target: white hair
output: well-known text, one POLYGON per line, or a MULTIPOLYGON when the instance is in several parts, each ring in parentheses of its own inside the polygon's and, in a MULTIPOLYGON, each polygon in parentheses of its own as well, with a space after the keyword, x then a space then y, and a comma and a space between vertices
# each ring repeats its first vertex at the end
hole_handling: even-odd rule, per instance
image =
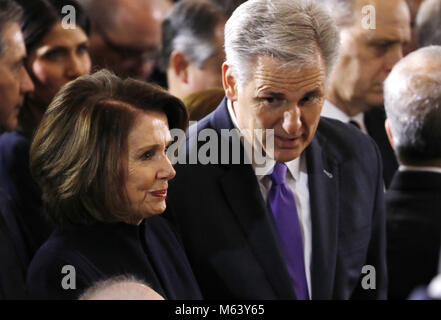
POLYGON ((418 50, 403 58, 393 69, 387 78, 384 85, 385 107, 396 149, 400 160, 409 162, 433 160, 441 157, 441 46, 430 46, 418 50))
POLYGON ((358 0, 317 0, 317 2, 327 8, 331 15, 334 19, 338 27, 350 26, 354 24, 356 16, 355 13, 357 8, 358 0))
POLYGON ((250 68, 258 56, 268 56, 279 59, 291 65, 298 67, 312 63, 317 53, 320 53, 325 62, 327 72, 329 76, 337 54, 339 39, 337 28, 333 20, 327 11, 319 6, 314 0, 298 0, 294 1, 280 0, 249 0, 237 8, 226 24, 225 31, 225 43, 226 59, 237 82, 241 85, 250 78, 250 68))

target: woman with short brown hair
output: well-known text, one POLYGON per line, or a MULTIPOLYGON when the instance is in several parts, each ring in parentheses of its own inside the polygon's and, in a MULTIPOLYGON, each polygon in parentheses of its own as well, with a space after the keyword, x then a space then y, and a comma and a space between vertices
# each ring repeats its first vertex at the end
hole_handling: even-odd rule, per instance
POLYGON ((174 177, 175 172, 165 153, 171 141, 170 128, 186 129, 187 115, 183 103, 158 87, 131 79, 122 80, 107 71, 101 71, 93 75, 81 77, 67 84, 57 95, 45 114, 31 146, 31 170, 42 190, 47 216, 59 227, 37 253, 29 270, 28 283, 32 296, 36 298, 77 298, 82 291, 97 281, 124 274, 131 274, 146 282, 157 292, 168 299, 201 299, 199 290, 182 247, 166 220, 158 215, 165 211, 168 181, 174 177), (76 275, 75 289, 63 288, 64 268, 71 265, 76 275))

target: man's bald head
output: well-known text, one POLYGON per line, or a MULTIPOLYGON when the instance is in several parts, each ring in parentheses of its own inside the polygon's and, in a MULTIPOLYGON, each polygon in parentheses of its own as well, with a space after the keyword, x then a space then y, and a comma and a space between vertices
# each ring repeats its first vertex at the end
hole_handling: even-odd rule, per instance
POLYGON ((441 161, 441 118, 441 46, 430 46, 418 50, 410 54, 398 63, 385 81, 385 106, 388 117, 389 132, 400 161, 406 164, 427 163, 431 161, 441 161))
POLYGON ((164 298, 151 288, 145 284, 131 277, 121 276, 97 283, 85 292, 79 299, 82 300, 164 300, 164 298))

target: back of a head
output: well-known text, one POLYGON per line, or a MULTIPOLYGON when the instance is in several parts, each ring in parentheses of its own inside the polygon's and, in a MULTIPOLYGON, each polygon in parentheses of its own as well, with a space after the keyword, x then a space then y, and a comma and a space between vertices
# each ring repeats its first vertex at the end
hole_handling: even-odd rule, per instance
POLYGON ((130 276, 117 276, 106 280, 95 283, 92 287, 88 289, 80 296, 79 300, 164 300, 164 298, 142 281, 130 276))
POLYGON ((287 1, 283 0, 249 0, 238 7, 226 23, 225 32, 225 43, 226 59, 232 70, 234 76, 241 86, 251 75, 249 74, 250 66, 258 56, 266 55, 288 63, 293 66, 300 67, 304 64, 310 62, 313 55, 320 51, 329 75, 332 68, 338 49, 338 33, 337 28, 333 20, 325 9, 314 1, 310 0, 287 1))
POLYGON ((0 0, 0 56, 3 55, 6 48, 3 42, 3 33, 5 28, 10 24, 14 23, 21 24, 21 21, 23 13, 21 7, 11 0, 0 0))
POLYGON ((169 65, 171 53, 176 50, 184 54, 185 58, 189 61, 195 63, 200 69, 205 61, 223 48, 216 48, 216 44, 214 43, 215 35, 214 36, 216 26, 226 20, 222 12, 213 4, 205 0, 183 0, 176 3, 169 12, 163 22, 162 27, 162 46, 159 59, 159 64, 163 72, 166 72, 169 65))
POLYGON ((430 46, 419 49, 404 58, 395 66, 385 82, 384 90, 385 98, 385 107, 389 120, 395 148, 400 161, 405 164, 415 164, 441 160, 441 46, 430 46))
POLYGON ((418 47, 422 47, 432 45, 441 45, 441 0, 425 0, 421 5, 416 18, 416 28, 418 44, 418 47))

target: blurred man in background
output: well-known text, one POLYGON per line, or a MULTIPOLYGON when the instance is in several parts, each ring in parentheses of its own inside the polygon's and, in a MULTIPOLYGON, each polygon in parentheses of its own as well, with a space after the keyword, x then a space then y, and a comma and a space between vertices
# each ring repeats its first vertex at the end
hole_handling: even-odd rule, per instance
POLYGON ((92 22, 92 31, 90 37, 90 51, 94 70, 106 68, 123 77, 128 76, 143 80, 147 80, 154 70, 156 60, 161 44, 161 24, 167 12, 172 7, 172 2, 168 0, 104 0, 78 0, 83 5, 92 22))
POLYGON ((441 45, 441 0, 425 0, 421 6, 416 19, 416 31, 418 42, 418 47, 420 48, 425 46, 434 45, 441 45))
POLYGON ((222 79, 221 66, 225 59, 225 55, 223 47, 224 41, 224 28, 226 20, 221 10, 213 4, 205 0, 184 0, 177 3, 169 13, 163 23, 162 30, 162 48, 159 61, 162 69, 167 75, 168 89, 170 93, 182 99, 195 92, 206 89, 222 87, 222 79))
POLYGON ((398 165, 392 149, 389 145, 384 127, 385 116, 383 107, 383 82, 393 67, 403 56, 403 47, 410 39, 410 13, 405 0, 320 0, 327 5, 334 16, 339 27, 341 36, 341 46, 337 63, 334 71, 331 75, 327 99, 323 107, 322 116, 336 119, 344 122, 353 124, 372 137, 376 142, 382 153, 385 185, 388 185, 398 165))

